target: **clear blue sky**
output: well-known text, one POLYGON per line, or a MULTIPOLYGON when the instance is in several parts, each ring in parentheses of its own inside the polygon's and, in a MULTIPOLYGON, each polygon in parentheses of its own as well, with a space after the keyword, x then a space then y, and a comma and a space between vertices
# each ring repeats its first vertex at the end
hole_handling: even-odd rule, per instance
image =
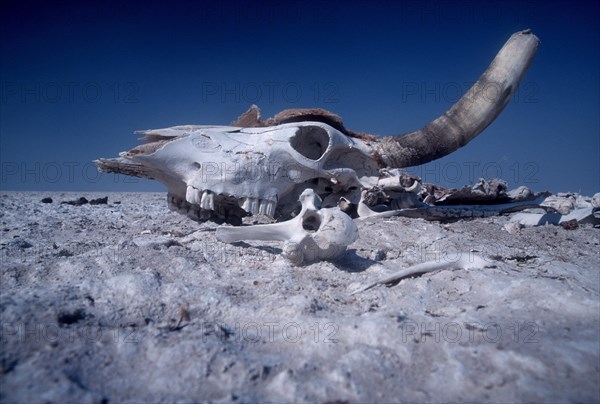
POLYGON ((225 1, 187 2, 163 1, 53 2, 4 1, 0 7, 1 61, 0 80, 1 190, 134 191, 164 190, 164 186, 151 181, 98 173, 91 161, 99 157, 111 157, 138 144, 133 130, 166 127, 181 124, 228 124, 253 103, 260 105, 264 118, 290 107, 323 107, 342 116, 348 128, 376 134, 399 134, 417 129, 447 110, 476 80, 512 33, 529 27, 542 41, 536 58, 516 96, 496 121, 473 142, 447 158, 411 170, 427 181, 458 187, 482 177, 502 177, 512 186, 526 185, 535 190, 573 191, 591 195, 600 190, 600 81, 599 2, 580 1, 373 1, 231 2, 225 1))

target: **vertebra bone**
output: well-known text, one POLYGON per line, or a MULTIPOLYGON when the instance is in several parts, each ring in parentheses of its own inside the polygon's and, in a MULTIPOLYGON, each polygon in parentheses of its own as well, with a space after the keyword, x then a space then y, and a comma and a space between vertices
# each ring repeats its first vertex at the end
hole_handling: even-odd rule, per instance
POLYGON ((221 226, 217 228, 216 236, 219 241, 229 243, 245 240, 284 241, 283 256, 297 265, 325 259, 333 259, 343 254, 347 246, 358 238, 358 230, 352 219, 338 208, 327 208, 319 209, 321 205, 321 200, 312 189, 307 189, 301 194, 300 199, 302 206, 300 213, 294 218, 285 222, 244 227, 235 227, 221 226))

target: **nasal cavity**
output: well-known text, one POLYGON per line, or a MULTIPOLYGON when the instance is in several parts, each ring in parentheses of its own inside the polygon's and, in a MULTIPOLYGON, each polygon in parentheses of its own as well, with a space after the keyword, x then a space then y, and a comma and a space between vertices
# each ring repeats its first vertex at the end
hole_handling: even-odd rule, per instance
POLYGON ((315 212, 306 212, 302 220, 302 225, 303 229, 309 232, 314 232, 318 230, 321 224, 321 218, 319 214, 315 212))
POLYGON ((298 128, 297 132, 290 140, 291 147, 305 157, 312 160, 318 160, 323 156, 329 145, 329 136, 325 129, 317 126, 303 126, 298 128))

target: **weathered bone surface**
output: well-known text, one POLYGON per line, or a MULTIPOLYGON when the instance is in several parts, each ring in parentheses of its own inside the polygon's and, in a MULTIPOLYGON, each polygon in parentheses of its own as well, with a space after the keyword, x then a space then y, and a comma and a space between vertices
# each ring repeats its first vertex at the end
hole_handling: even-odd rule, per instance
POLYGON ((510 221, 519 225, 527 227, 551 224, 552 225, 562 225, 568 222, 574 221, 578 223, 590 223, 596 225, 600 224, 600 193, 595 194, 592 198, 586 198, 576 194, 562 193, 549 196, 542 201, 539 207, 544 209, 544 212, 525 212, 516 214, 511 217, 510 221))
POLYGON ((285 241, 283 248, 283 256, 296 265, 315 261, 333 259, 338 257, 345 252, 347 246, 358 239, 358 230, 351 218, 337 207, 320 209, 321 201, 312 189, 307 189, 301 194, 300 199, 302 206, 300 213, 294 218, 285 222, 244 227, 219 226, 216 231, 216 236, 219 241, 229 243, 245 240, 285 241))
POLYGON ((351 295, 363 292, 379 285, 389 284, 410 276, 436 271, 462 269, 481 269, 494 266, 493 261, 484 259, 480 256, 468 253, 460 253, 458 259, 453 261, 439 260, 429 261, 411 266, 400 270, 382 279, 376 281, 368 285, 353 291, 351 295))
POLYGON ((119 158, 96 160, 99 170, 159 180, 168 187, 169 207, 199 221, 210 220, 240 224, 243 216, 261 213, 274 218, 290 218, 299 195, 307 188, 314 189, 328 206, 335 206, 342 196, 352 204, 358 204, 362 190, 376 186, 380 169, 392 167, 400 168, 423 163, 442 157, 463 146, 484 130, 498 115, 509 101, 532 61, 540 42, 529 30, 513 34, 475 85, 447 112, 420 130, 407 135, 380 138, 347 130, 338 116, 322 109, 298 109, 286 110, 263 122, 257 107, 253 107, 238 119, 234 126, 187 125, 139 132, 146 143, 121 154, 119 158))
POLYGON ((368 147, 357 139, 349 137, 328 125, 320 122, 285 123, 274 127, 249 128, 202 126, 184 126, 140 132, 149 143, 122 154, 120 159, 103 160, 97 161, 101 170, 157 179, 168 186, 170 207, 199 221, 210 219, 236 223, 236 218, 261 213, 271 217, 289 216, 301 192, 309 187, 319 187, 324 194, 347 195, 369 181, 368 176, 377 174, 377 166, 368 153, 368 147))

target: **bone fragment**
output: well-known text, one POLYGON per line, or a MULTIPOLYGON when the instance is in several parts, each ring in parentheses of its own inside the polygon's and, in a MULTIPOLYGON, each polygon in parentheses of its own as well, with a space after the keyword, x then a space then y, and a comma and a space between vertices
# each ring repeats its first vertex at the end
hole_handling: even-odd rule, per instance
POLYGON ((381 212, 377 212, 371 209, 365 202, 365 197, 368 191, 364 190, 361 193, 361 198, 357 207, 357 212, 359 219, 374 218, 372 217, 382 218, 395 216, 399 214, 401 210, 393 210, 381 212))
POLYGON ((540 203, 544 200, 545 196, 540 196, 534 200, 494 205, 469 205, 447 206, 436 206, 417 208, 402 209, 394 211, 399 216, 413 218, 421 218, 427 220, 452 220, 464 218, 481 218, 501 215, 531 208, 536 208, 540 207, 540 203))
POLYGON ((593 214, 593 207, 576 209, 568 214, 564 215, 557 213, 520 213, 516 214, 511 218, 511 222, 518 223, 523 226, 537 226, 549 224, 556 225, 573 220, 581 223, 590 222, 594 223, 598 221, 593 214))
POLYGON ((592 207, 596 209, 600 208, 600 193, 596 193, 592 198, 591 203, 592 207))
POLYGON ((399 280, 403 278, 418 274, 426 273, 434 271, 444 270, 467 269, 467 268, 482 269, 488 267, 493 267, 494 265, 490 262, 479 256, 468 253, 463 253, 459 259, 455 261, 445 261, 435 260, 422 263, 411 266, 370 284, 351 293, 351 295, 363 292, 376 286, 391 283, 399 280))
POLYGON ((526 209, 539 207, 546 197, 544 194, 533 200, 494 205, 473 205, 441 206, 425 206, 419 203, 419 207, 398 209, 381 212, 376 212, 372 210, 364 203, 362 198, 358 206, 357 211, 359 215, 359 219, 392 217, 393 216, 399 216, 413 218, 421 218, 427 220, 449 220, 465 218, 479 218, 495 216, 518 211, 526 209))

